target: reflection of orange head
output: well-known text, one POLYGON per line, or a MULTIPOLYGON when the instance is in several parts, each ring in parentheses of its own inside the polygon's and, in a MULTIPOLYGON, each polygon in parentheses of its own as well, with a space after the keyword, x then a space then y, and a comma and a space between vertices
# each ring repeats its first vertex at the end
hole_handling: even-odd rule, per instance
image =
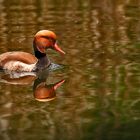
POLYGON ((65 80, 62 80, 52 85, 46 85, 45 82, 42 83, 38 85, 34 91, 34 96, 36 100, 44 102, 42 101, 46 102, 44 101, 50 101, 54 99, 55 99, 56 95, 55 90, 63 83, 64 83, 65 80))
POLYGON ((54 99, 56 95, 55 91, 53 87, 54 86, 46 86, 45 83, 40 83, 42 84, 38 85, 34 92, 34 96, 36 100, 41 101, 49 101, 54 99))

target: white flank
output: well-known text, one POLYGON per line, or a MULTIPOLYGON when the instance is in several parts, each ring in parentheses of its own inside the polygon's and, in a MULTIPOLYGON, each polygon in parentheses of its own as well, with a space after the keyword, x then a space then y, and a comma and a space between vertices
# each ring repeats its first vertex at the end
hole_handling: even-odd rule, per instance
POLYGON ((13 71, 24 72, 31 72, 34 68, 36 64, 37 63, 33 64, 26 64, 22 62, 18 61, 9 61, 11 62, 7 62, 4 66, 4 69, 7 70, 13 71))

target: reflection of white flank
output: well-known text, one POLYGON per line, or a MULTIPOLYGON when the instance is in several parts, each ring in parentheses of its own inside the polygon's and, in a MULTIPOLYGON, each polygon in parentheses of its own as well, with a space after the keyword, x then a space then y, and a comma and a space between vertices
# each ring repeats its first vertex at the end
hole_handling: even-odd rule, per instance
POLYGON ((24 72, 20 73, 22 72, 18 72, 12 71, 13 72, 9 71, 5 71, 5 73, 9 75, 10 78, 15 79, 13 78, 18 78, 26 76, 36 76, 36 73, 34 72, 24 72))
POLYGON ((34 72, 18 72, 5 70, 3 74, 2 72, 0 75, 0 82, 10 84, 20 85, 23 84, 31 84, 34 79, 35 79, 36 75, 36 73, 34 72), (24 78, 19 81, 19 80, 16 81, 16 79, 20 79, 20 78, 24 78), (8 77, 9 80, 7 80, 8 77))

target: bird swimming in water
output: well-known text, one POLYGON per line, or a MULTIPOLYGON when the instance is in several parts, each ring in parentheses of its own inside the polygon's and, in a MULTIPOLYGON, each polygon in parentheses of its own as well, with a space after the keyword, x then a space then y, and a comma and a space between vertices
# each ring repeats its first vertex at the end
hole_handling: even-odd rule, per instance
POLYGON ((3 70, 13 71, 20 72, 30 72, 37 71, 37 70, 49 67, 49 66, 51 63, 47 56, 46 51, 49 48, 57 51, 61 53, 61 54, 65 54, 65 52, 57 45, 56 40, 57 38, 55 33, 51 31, 47 30, 41 30, 35 34, 33 42, 34 55, 31 54, 26 52, 19 51, 7 52, 0 55, 0 69, 3 70))

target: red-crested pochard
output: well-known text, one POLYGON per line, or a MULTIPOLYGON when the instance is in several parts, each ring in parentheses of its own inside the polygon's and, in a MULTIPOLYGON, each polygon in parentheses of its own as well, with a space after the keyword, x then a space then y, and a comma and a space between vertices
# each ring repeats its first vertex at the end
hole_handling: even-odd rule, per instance
POLYGON ((37 32, 34 37, 33 43, 34 53, 35 55, 30 54, 30 53, 18 51, 11 52, 7 52, 0 55, 0 69, 12 71, 25 72, 29 72, 36 71, 40 69, 48 67, 51 63, 46 54, 46 50, 49 48, 53 49, 63 54, 65 54, 66 53, 62 50, 60 48, 57 44, 56 41, 56 35, 54 32, 47 30, 42 30, 38 32, 37 32))

